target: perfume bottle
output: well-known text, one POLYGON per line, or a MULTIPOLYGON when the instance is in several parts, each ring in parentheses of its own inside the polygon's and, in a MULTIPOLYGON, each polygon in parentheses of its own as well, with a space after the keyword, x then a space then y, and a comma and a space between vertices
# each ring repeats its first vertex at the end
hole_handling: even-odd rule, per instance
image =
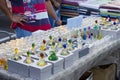
POLYGON ((47 63, 44 58, 45 58, 44 54, 42 53, 40 53, 40 58, 37 64, 39 66, 45 66, 47 63))
POLYGON ((84 29, 83 36, 83 40, 86 40, 87 38, 87 32, 85 27, 84 29))
POLYGON ((53 41, 53 38, 50 34, 49 38, 50 42, 49 40, 49 46, 51 46, 53 41))
MULTIPOLYGON (((72 39, 68 40, 67 46, 68 44, 68 49, 69 51, 73 50, 72 44, 72 40, 70 40, 72 39)), ((64 44, 63 48, 65 49, 66 48, 64 44)))
POLYGON ((88 34, 88 39, 92 38, 91 37, 91 29, 92 28, 88 27, 87 36, 88 34))
POLYGON ((117 26, 115 21, 114 20, 113 25, 111 29, 112 30, 117 30, 117 26))
POLYGON ((35 55, 35 43, 32 43, 31 53, 34 55, 35 55))
POLYGON ((57 52, 56 45, 55 41, 54 43, 53 41, 52 44, 51 49, 56 52, 57 52))
POLYGON ((94 38, 97 38, 98 32, 98 21, 96 19, 94 29, 94 38))
POLYGON ((40 45, 40 50, 43 51, 47 50, 46 49, 46 40, 43 40, 41 47, 40 45))
POLYGON ((34 61, 30 58, 32 57, 30 56, 31 54, 28 50, 27 52, 27 56, 25 60, 24 59, 24 63, 30 64, 34 61))
POLYGON ((55 61, 58 60, 58 57, 54 51, 50 51, 50 56, 47 58, 51 61, 55 61))
POLYGON ((94 40, 94 35, 95 34, 91 33, 91 40, 94 40))
POLYGON ((60 36, 58 39, 58 48, 62 48, 62 38, 60 36))
POLYGON ((79 29, 77 41, 77 48, 81 48, 82 46, 82 37, 83 37, 82 33, 82 29, 79 29))
POLYGON ((103 26, 103 29, 108 29, 108 25, 106 24, 109 23, 105 20, 107 19, 102 17, 101 21, 102 19, 102 25, 100 26, 103 26))
POLYGON ((97 39, 99 40, 102 39, 101 27, 100 25, 99 27, 97 39))
POLYGON ((20 56, 18 54, 19 51, 18 48, 15 48, 14 51, 15 55, 14 53, 14 60, 16 60, 16 61, 20 59, 20 56))
POLYGON ((61 55, 64 55, 65 56, 69 54, 67 47, 67 44, 63 44, 63 49, 61 53, 61 55))

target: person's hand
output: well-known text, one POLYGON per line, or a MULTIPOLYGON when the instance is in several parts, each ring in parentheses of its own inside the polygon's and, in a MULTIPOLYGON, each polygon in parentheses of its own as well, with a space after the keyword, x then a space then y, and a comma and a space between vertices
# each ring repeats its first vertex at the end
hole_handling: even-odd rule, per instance
POLYGON ((57 25, 60 25, 58 26, 62 25, 62 21, 60 19, 56 21, 57 25))
POLYGON ((13 14, 11 19, 12 21, 20 24, 23 25, 23 22, 26 22, 26 18, 22 15, 19 15, 13 14))

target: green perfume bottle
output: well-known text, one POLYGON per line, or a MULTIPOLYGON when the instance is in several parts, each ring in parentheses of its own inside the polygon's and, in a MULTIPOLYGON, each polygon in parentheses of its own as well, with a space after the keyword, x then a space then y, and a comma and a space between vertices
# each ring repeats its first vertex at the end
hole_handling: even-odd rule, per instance
MULTIPOLYGON (((68 49, 69 51, 73 50, 72 44, 72 40, 71 39, 67 41, 69 42, 67 43, 68 45, 68 49)), ((64 45, 63 48, 65 48, 64 45)))
POLYGON ((50 56, 47 58, 51 61, 55 61, 58 60, 58 56, 57 58, 55 51, 50 51, 50 56))
POLYGON ((49 38, 50 42, 49 40, 49 46, 51 46, 53 41, 53 38, 50 34, 49 38))
POLYGON ((34 55, 35 55, 35 43, 32 43, 31 53, 34 55))
POLYGON ((31 54, 28 50, 27 52, 27 56, 25 60, 24 59, 24 63, 30 64, 34 61, 30 58, 32 57, 30 56, 31 54))

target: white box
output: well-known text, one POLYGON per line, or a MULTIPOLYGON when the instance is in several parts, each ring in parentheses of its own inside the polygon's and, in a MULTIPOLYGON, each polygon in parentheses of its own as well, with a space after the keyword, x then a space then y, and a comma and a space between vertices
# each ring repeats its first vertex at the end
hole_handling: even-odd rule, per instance
POLYGON ((102 29, 102 31, 104 35, 108 35, 112 36, 112 40, 115 40, 120 38, 120 29, 114 30, 106 29, 102 29))
POLYGON ((47 60, 49 59, 47 58, 46 57, 46 61, 50 63, 52 63, 52 74, 55 74, 63 70, 63 66, 64 60, 63 58, 58 57, 58 60, 54 61, 47 60))
POLYGON ((62 55, 59 53, 58 52, 58 56, 64 59, 63 69, 64 68, 65 69, 71 66, 74 62, 74 54, 70 52, 70 54, 66 55, 67 56, 62 55))
POLYGON ((28 64, 27 64, 23 62, 26 58, 27 57, 22 56, 21 55, 22 59, 17 61, 9 59, 8 62, 8 71, 11 72, 18 74, 24 77, 30 77, 29 65, 32 65, 34 63, 28 64))
POLYGON ((74 53, 73 54, 73 61, 75 61, 79 59, 79 51, 82 50, 78 48, 70 52, 74 53))
POLYGON ((50 63, 46 63, 48 64, 42 67, 38 66, 37 65, 38 60, 34 60, 35 62, 31 65, 30 66, 30 78, 37 80, 47 80, 52 74, 52 64, 50 63))
POLYGON ((82 47, 81 49, 77 49, 73 51, 72 52, 74 57, 74 61, 77 60, 82 57, 88 54, 89 52, 89 48, 87 47, 82 47))

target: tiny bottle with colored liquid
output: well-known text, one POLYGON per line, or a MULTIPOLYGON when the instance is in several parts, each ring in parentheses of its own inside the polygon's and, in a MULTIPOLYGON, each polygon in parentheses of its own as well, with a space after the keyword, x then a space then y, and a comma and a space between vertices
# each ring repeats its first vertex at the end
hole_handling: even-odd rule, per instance
POLYGON ((56 45, 55 41, 54 43, 53 41, 52 44, 51 49, 56 52, 57 52, 56 45))
POLYGON ((60 36, 58 39, 58 48, 62 48, 62 38, 60 36))
POLYGON ((118 18, 117 17, 115 21, 117 25, 120 24, 120 22, 118 18))
POLYGON ((111 28, 111 30, 117 30, 116 22, 114 20, 113 25, 111 28))
POLYGON ((47 58, 51 61, 55 61, 58 60, 58 56, 56 55, 55 51, 50 51, 50 56, 47 58))
POLYGON ((49 38, 50 42, 49 40, 49 46, 51 46, 53 41, 53 38, 50 34, 49 38))
POLYGON ((40 58, 37 64, 38 66, 42 66, 41 67, 46 65, 47 63, 44 58, 45 58, 44 53, 40 53, 40 58))
POLYGON ((101 17, 101 21, 100 25, 104 26, 106 21, 105 22, 105 18, 103 17, 101 17))
POLYGON ((15 48, 14 51, 15 55, 14 53, 14 60, 16 60, 16 61, 20 59, 20 57, 18 53, 19 52, 18 48, 15 48))
POLYGON ((94 35, 91 31, 91 41, 95 40, 94 39, 94 35))
POLYGON ((86 28, 84 28, 83 35, 83 40, 86 40, 87 38, 87 33, 86 28))
POLYGON ((91 29, 92 28, 88 27, 87 36, 88 34, 88 39, 92 38, 91 37, 91 29))
POLYGON ((34 55, 35 55, 35 43, 32 43, 31 53, 34 55))
POLYGON ((68 49, 69 51, 73 50, 72 44, 72 40, 70 40, 72 39, 68 40, 67 45, 68 45, 68 49))
POLYGON ((108 23, 109 21, 109 25, 110 27, 112 25, 112 21, 109 17, 108 23))
POLYGON ((64 56, 69 54, 69 53, 67 49, 67 44, 63 44, 63 49, 61 53, 61 55, 65 55, 64 56))
POLYGON ((103 26, 103 29, 108 29, 108 25, 106 24, 109 23, 105 20, 107 19, 102 17, 102 25, 100 26, 103 26))
POLYGON ((41 47, 40 45, 40 50, 43 51, 47 50, 46 49, 46 40, 43 40, 41 47))
POLYGON ((30 58, 32 57, 30 56, 31 54, 28 50, 27 52, 27 56, 25 60, 24 59, 24 63, 30 64, 34 61, 30 58))
POLYGON ((101 27, 100 25, 99 27, 97 39, 99 40, 102 39, 101 27))
POLYGON ((77 41, 77 46, 78 48, 82 48, 82 35, 83 37, 82 33, 82 29, 79 29, 79 31, 77 41))
POLYGON ((79 29, 78 35, 81 39, 83 36, 83 34, 82 29, 79 29))
POLYGON ((98 32, 98 21, 96 19, 94 29, 94 38, 97 38, 98 32))

